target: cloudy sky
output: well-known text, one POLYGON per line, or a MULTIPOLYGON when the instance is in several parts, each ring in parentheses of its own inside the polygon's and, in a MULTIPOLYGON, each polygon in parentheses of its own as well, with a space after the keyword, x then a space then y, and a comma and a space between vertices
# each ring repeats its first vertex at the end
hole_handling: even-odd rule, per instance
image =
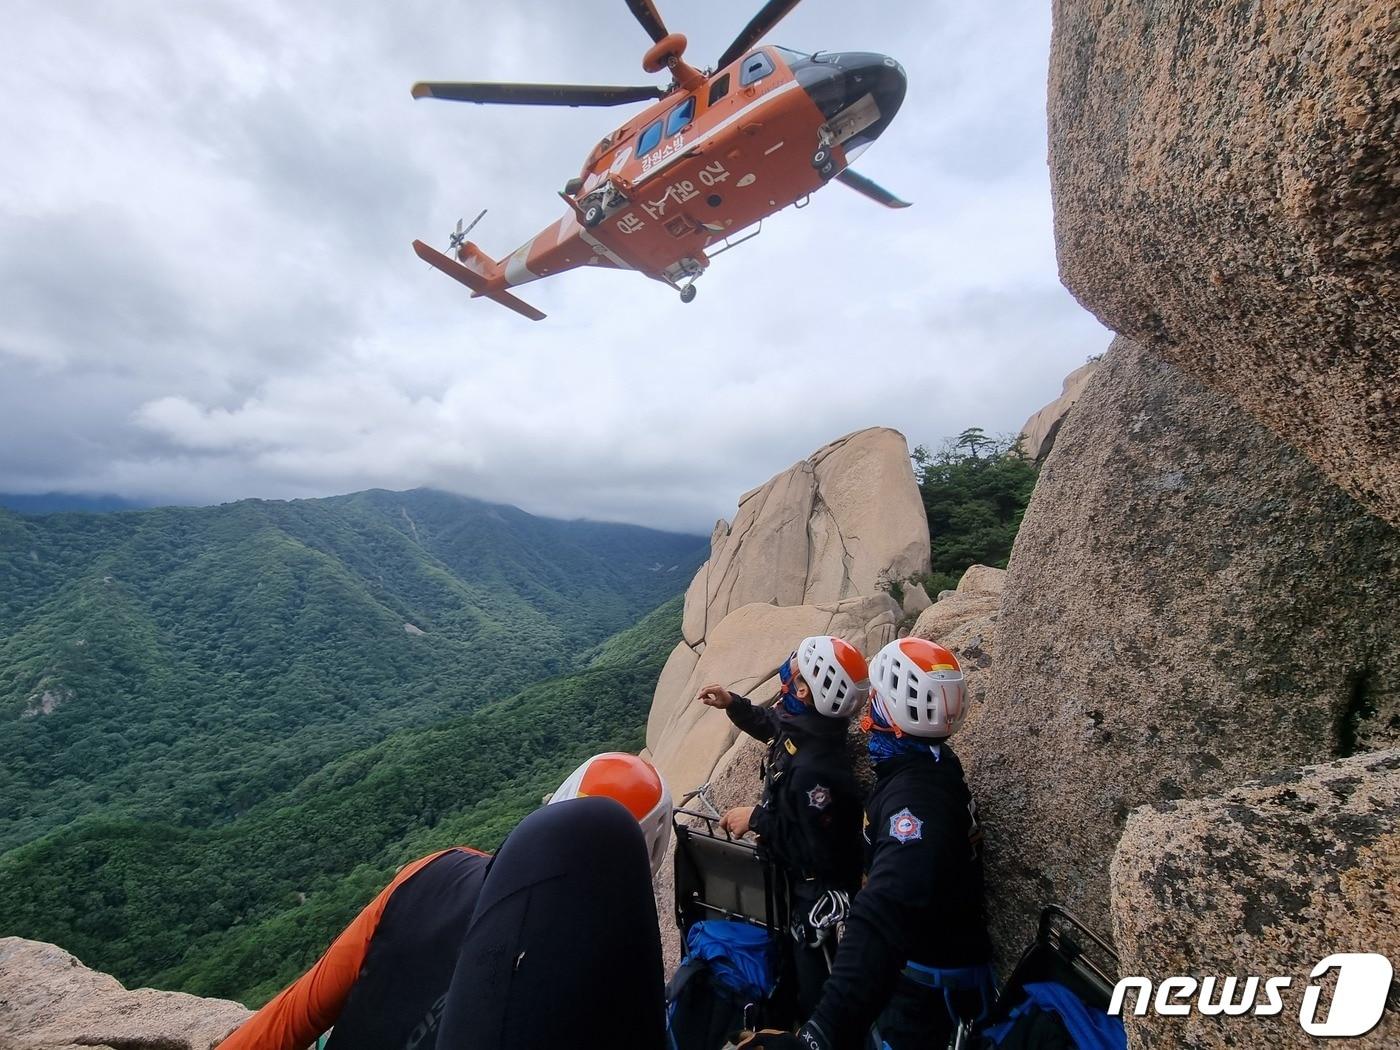
MULTIPOLYGON (((315 3, 310 0, 126 0, 118 5, 58 0, 12 12, 0 48, 0 492, 105 492, 148 501, 201 503, 433 485, 563 517, 583 516, 702 531, 732 511, 738 495, 832 438, 869 424, 896 426, 914 443, 934 444, 968 426, 1013 432, 1108 335, 1057 283, 1043 138, 1050 5, 1043 0, 964 5, 950 0, 806 1, 768 39, 804 50, 871 50, 896 56, 909 73, 910 92, 896 121, 856 166, 916 205, 889 212, 835 184, 765 223, 762 236, 714 262, 689 306, 663 285, 617 271, 574 271, 521 293, 550 316, 535 324, 468 293, 411 254, 414 236, 442 246, 455 220, 490 208, 472 239, 503 256, 561 214, 556 190, 627 110, 493 108, 410 99, 418 78, 648 83, 639 61, 649 41, 619 0, 551 0, 315 3)), ((758 7, 758 0, 659 0, 669 27, 689 35, 691 62, 710 64, 758 7)))

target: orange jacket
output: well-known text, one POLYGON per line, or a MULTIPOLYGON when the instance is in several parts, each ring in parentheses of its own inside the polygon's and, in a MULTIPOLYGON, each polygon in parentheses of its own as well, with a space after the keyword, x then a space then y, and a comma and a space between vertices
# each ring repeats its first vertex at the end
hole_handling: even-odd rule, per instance
MULTIPOLYGON (((388 886, 364 908, 311 968, 258 1011, 219 1045, 217 1050, 303 1050, 334 1025, 360 972, 372 938, 390 898, 398 887, 433 860, 453 850, 444 850, 421 858, 403 867, 388 886)), ((487 856, 479 851, 459 846, 462 851, 487 856)))

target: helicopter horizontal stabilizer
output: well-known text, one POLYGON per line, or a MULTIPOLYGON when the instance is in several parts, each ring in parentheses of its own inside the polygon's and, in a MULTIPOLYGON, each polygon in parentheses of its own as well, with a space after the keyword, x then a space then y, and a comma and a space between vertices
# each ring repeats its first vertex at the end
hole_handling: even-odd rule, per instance
POLYGON ((502 289, 494 289, 489 278, 452 259, 419 240, 414 240, 413 245, 415 253, 426 262, 471 289, 476 296, 484 296, 532 320, 543 320, 547 315, 502 289))

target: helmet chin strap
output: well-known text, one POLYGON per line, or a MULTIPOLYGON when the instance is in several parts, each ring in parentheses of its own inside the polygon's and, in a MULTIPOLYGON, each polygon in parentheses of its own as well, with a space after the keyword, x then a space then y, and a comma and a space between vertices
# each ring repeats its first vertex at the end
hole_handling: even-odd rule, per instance
POLYGON ((941 759, 940 741, 929 741, 911 736, 902 730, 889 719, 878 696, 872 696, 867 712, 861 717, 860 728, 868 734, 867 747, 871 760, 875 763, 904 754, 919 753, 929 753, 937 760, 941 759))

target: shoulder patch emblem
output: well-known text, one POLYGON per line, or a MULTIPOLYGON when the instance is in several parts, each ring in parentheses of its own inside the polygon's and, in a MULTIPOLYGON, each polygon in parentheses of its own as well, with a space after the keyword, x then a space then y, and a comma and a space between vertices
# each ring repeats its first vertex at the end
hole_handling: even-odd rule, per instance
POLYGON ((809 806, 820 811, 825 809, 831 804, 832 798, 830 790, 825 786, 818 784, 807 792, 807 797, 809 806))
POLYGON ((906 807, 890 818, 889 835, 901 843, 905 843, 922 838, 922 821, 917 817, 906 807))

